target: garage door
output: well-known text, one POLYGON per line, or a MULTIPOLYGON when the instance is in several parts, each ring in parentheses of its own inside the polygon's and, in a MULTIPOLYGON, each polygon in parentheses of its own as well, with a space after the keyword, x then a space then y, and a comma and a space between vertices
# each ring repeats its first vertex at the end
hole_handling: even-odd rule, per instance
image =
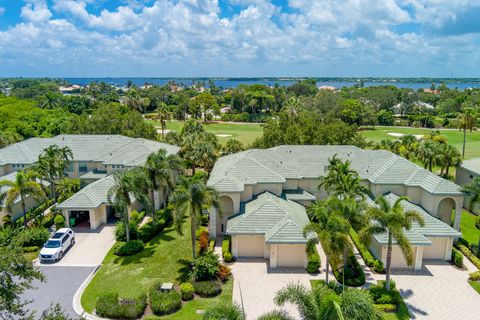
MULTIPOLYGON (((392 264, 392 268, 413 268, 413 266, 409 267, 404 257, 400 248, 396 246, 393 246, 392 251, 392 258, 391 262, 392 264)), ((412 246, 412 254, 415 260, 416 252, 416 247, 412 246)))
POLYGON ((441 259, 443 260, 445 256, 445 252, 446 238, 430 238, 428 239, 432 241, 432 245, 424 247, 423 252, 423 258, 426 259, 441 259))
POLYGON ((237 241, 238 249, 238 257, 264 257, 264 235, 256 236, 243 235, 238 237, 238 243, 237 241))
POLYGON ((292 266, 305 267, 305 260, 306 256, 305 249, 305 244, 277 244, 277 266, 292 266))

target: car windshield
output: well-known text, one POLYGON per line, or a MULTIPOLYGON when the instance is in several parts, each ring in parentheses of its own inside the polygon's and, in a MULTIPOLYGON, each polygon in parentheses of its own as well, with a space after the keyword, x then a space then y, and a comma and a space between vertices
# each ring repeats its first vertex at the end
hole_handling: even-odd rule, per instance
POLYGON ((58 232, 56 233, 51 237, 54 239, 58 239, 60 238, 65 234, 63 233, 58 232))
POLYGON ((57 241, 49 240, 45 243, 44 247, 47 248, 59 248, 60 246, 60 241, 57 241))

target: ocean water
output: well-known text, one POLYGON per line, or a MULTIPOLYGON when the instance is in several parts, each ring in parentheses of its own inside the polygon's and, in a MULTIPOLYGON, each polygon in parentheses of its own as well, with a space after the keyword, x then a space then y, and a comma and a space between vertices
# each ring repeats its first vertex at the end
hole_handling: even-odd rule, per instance
MULTIPOLYGON (((70 83, 84 86, 93 81, 104 82, 121 87, 125 86, 130 79, 136 86, 142 86, 147 83, 161 86, 171 81, 189 86, 196 82, 203 80, 208 87, 208 80, 213 79, 216 86, 223 88, 234 88, 242 84, 261 84, 271 86, 277 84, 281 86, 288 86, 298 81, 300 79, 266 78, 64 78, 70 83)), ((415 89, 430 88, 432 81, 437 85, 444 83, 450 88, 456 88, 462 90, 469 88, 480 88, 480 79, 387 79, 389 80, 369 78, 370 79, 363 80, 364 86, 394 85, 400 88, 410 88, 415 89)), ((317 86, 332 86, 338 88, 347 87, 357 84, 360 80, 351 78, 345 79, 317 78, 317 86)))

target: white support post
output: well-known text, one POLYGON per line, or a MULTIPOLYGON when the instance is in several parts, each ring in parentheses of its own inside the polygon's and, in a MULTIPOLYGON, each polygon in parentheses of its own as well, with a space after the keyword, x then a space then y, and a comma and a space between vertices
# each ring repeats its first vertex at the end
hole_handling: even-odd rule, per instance
POLYGON ((416 249, 415 266, 415 270, 420 270, 422 269, 423 255, 423 246, 417 246, 416 249))
POLYGON ((217 212, 216 208, 212 207, 211 206, 209 213, 210 217, 210 221, 209 225, 210 229, 209 231, 210 235, 211 238, 216 239, 216 229, 217 212))
POLYGON ((445 251, 444 260, 446 261, 450 261, 451 259, 452 250, 453 244, 453 238, 447 238, 446 240, 445 251))
POLYGON ((462 206, 461 204, 459 205, 456 201, 456 204, 454 220, 453 228, 458 231, 460 230, 460 225, 462 214, 462 206))

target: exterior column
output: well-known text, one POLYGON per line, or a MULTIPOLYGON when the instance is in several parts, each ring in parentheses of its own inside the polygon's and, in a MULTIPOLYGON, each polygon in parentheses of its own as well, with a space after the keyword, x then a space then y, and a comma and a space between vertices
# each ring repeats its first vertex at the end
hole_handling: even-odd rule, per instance
POLYGON ((270 244, 270 259, 269 257, 270 263, 270 267, 273 268, 277 268, 277 246, 276 244, 272 244, 271 246, 270 244))
POLYGON ((216 239, 216 224, 217 212, 216 208, 212 207, 211 207, 209 212, 210 218, 209 229, 210 227, 209 233, 211 238, 216 239))
POLYGON ((65 222, 65 226, 67 227, 71 227, 70 224, 69 214, 67 209, 63 209, 65 210, 62 210, 62 215, 64 216, 65 222))
POLYGON ((453 238, 447 238, 446 240, 445 251, 444 260, 446 261, 450 261, 451 259, 452 250, 453 244, 453 238))
POLYGON ((96 223, 96 218, 95 213, 93 209, 89 209, 90 228, 91 230, 95 230, 97 228, 96 223))
POLYGON ((463 204, 458 201, 455 201, 456 206, 455 208, 455 212, 453 228, 458 231, 460 230, 460 225, 462 214, 462 210, 463 210, 462 206, 463 204))
POLYGON ((415 270, 420 270, 422 269, 423 255, 423 246, 417 246, 416 248, 415 265, 415 270))
POLYGON ((233 235, 231 239, 232 243, 231 242, 232 248, 232 253, 233 257, 238 258, 238 237, 235 235, 233 235))

